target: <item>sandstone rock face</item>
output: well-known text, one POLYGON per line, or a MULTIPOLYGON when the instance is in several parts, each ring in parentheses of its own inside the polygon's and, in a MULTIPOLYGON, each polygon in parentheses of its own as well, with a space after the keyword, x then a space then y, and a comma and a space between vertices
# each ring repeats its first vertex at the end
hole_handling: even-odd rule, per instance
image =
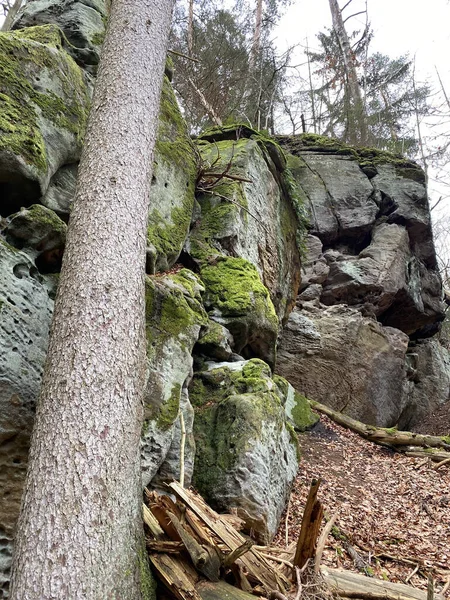
POLYGON ((405 367, 405 357, 408 347, 408 336, 396 329, 384 327, 373 319, 362 316, 358 310, 341 305, 319 308, 310 306, 308 310, 294 310, 285 327, 277 361, 277 371, 284 377, 301 393, 311 399, 322 402, 358 420, 382 426, 394 426, 398 421, 403 409, 401 402, 405 367))
POLYGON ((0 445, 0 598, 6 597, 12 547, 12 537, 19 510, 28 456, 28 446, 34 418, 35 404, 38 393, 48 340, 48 333, 53 305, 43 278, 27 255, 9 246, 0 239, 0 445))
POLYGON ((232 363, 207 363, 206 370, 196 374, 190 388, 190 396, 195 408, 194 431, 197 449, 194 471, 194 484, 212 505, 223 511, 235 510, 245 522, 247 529, 252 529, 259 540, 263 542, 269 541, 275 534, 291 484, 297 472, 298 460, 296 441, 293 430, 286 426, 285 404, 286 400, 283 389, 271 379, 271 370, 262 360, 254 359, 232 363))
POLYGON ((279 147, 250 130, 240 134, 250 136, 239 138, 238 130, 230 128, 226 133, 222 130, 203 135, 198 145, 205 172, 200 184, 207 191, 199 197, 203 216, 191 236, 191 250, 194 258, 201 261, 205 254, 213 257, 219 253, 244 259, 255 265, 263 283, 268 289, 277 314, 283 321, 287 317, 294 303, 299 284, 299 215, 299 199, 294 188, 287 175, 285 158, 279 147), (222 178, 218 186, 214 184, 218 176, 227 170, 237 180, 222 178))
POLYGON ((302 393, 367 423, 388 426, 396 424, 412 427, 430 410, 448 400, 448 369, 445 352, 435 340, 423 341, 438 331, 444 312, 441 281, 437 268, 423 173, 417 165, 402 158, 376 151, 352 149, 331 139, 307 135, 294 138, 282 138, 279 142, 296 155, 297 161, 292 171, 308 202, 311 217, 310 232, 306 239, 306 256, 303 262, 303 277, 296 307, 284 330, 278 352, 277 371, 284 376, 302 393), (411 340, 418 340, 417 349, 411 340))
POLYGON ((200 334, 201 327, 207 323, 206 313, 201 303, 200 292, 204 289, 196 276, 185 268, 175 275, 151 278, 147 278, 146 305, 147 333, 147 366, 148 378, 144 400, 145 410, 145 419, 141 441, 142 482, 144 486, 148 485, 165 460, 172 444, 179 444, 179 419, 180 403, 183 398, 183 413, 186 417, 185 422, 191 426, 187 436, 192 437, 192 426, 191 409, 186 389, 192 375, 192 350, 200 334))
POLYGON ((404 385, 404 401, 405 407, 399 419, 399 427, 403 429, 410 429, 415 430, 422 419, 429 415, 437 408, 449 402, 450 396, 450 353, 435 339, 425 339, 411 345, 408 352, 406 364, 407 368, 407 380, 404 385))
POLYGON ((107 13, 109 4, 107 0, 28 0, 20 11, 13 25, 13 29, 19 29, 31 27, 37 25, 54 24, 60 28, 69 42, 68 51, 79 64, 94 73, 99 62, 101 46, 104 38, 107 13))
POLYGON ((0 71, 2 83, 2 129, 0 133, 0 188, 1 192, 0 215, 7 216, 37 201, 46 190, 51 178, 61 166, 79 159, 86 122, 89 102, 88 90, 81 70, 63 48, 64 41, 57 27, 49 25, 0 34, 0 71))

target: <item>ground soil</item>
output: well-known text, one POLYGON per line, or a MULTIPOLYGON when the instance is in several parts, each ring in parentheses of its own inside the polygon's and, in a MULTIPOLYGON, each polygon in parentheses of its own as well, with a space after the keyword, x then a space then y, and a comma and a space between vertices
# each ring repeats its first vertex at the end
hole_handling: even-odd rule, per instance
MULTIPOLYGON (((436 470, 430 460, 410 458, 367 441, 356 434, 336 424, 323 415, 320 422, 312 431, 299 436, 302 453, 302 459, 290 500, 287 518, 285 513, 276 540, 277 545, 281 546, 298 538, 303 510, 311 479, 321 477, 319 498, 324 504, 326 515, 338 514, 335 532, 328 539, 322 564, 358 571, 354 560, 350 557, 347 544, 357 551, 365 564, 365 575, 406 583, 426 590, 429 573, 434 577, 437 592, 441 591, 450 579, 450 464, 436 470)), ((450 427, 442 432, 443 416, 438 414, 424 423, 423 433, 448 434, 450 427)), ((446 414, 447 424, 450 419, 450 415, 446 414)))

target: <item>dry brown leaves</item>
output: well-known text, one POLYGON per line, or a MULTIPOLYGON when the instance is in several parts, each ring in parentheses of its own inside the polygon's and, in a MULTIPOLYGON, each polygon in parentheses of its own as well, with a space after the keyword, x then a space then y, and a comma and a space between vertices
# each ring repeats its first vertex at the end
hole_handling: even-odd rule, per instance
MULTIPOLYGON (((350 543, 368 565, 366 570, 369 575, 426 589, 428 573, 434 577, 437 591, 441 591, 450 577, 450 466, 445 466, 436 472, 427 460, 410 458, 373 444, 322 416, 321 422, 313 431, 299 436, 303 456, 291 496, 288 520, 288 536, 290 542, 298 538, 301 519, 311 479, 319 476, 322 480, 319 496, 329 517, 338 512, 337 527, 349 537, 350 543)), ((321 563, 331 566, 357 571, 354 562, 347 552, 344 541, 330 535, 321 563)), ((275 543, 285 545, 284 518, 275 543)))

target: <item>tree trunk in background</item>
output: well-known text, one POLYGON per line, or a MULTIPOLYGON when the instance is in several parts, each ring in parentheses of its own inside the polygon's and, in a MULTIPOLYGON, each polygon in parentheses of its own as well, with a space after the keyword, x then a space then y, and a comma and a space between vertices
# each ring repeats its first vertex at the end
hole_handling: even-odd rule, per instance
POLYGON ((15 0, 14 4, 10 8, 7 13, 4 21, 0 31, 9 31, 16 16, 18 12, 21 7, 23 0, 15 0))
POLYGON ((260 50, 261 41, 262 19, 262 10, 263 0, 257 0, 255 26, 252 45, 249 62, 249 71, 251 75, 253 73, 260 50))
POLYGON ((113 0, 82 159, 76 196, 70 222, 47 359, 30 452, 30 461, 16 539, 11 596, 13 600, 81 599, 88 600, 134 600, 153 597, 144 548, 141 515, 141 490, 139 448, 142 418, 142 400, 145 365, 144 274, 149 184, 168 34, 173 0, 113 0))
POLYGON ((344 65, 346 80, 346 91, 348 100, 347 121, 347 141, 354 145, 367 145, 369 142, 369 134, 367 122, 367 117, 365 109, 360 86, 358 81, 354 58, 349 39, 345 27, 341 12, 337 0, 329 0, 330 9, 332 17, 333 28, 338 40, 342 55, 344 65))
POLYGON ((194 0, 189 0, 188 14, 187 37, 188 52, 191 57, 193 56, 193 27, 194 9, 193 11, 194 0))

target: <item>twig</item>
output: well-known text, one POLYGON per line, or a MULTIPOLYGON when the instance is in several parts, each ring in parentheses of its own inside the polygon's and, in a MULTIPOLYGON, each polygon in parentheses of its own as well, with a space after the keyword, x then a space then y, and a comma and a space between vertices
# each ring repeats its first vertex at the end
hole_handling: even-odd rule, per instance
POLYGON ((295 597, 294 600, 300 600, 302 592, 301 573, 302 575, 301 570, 299 567, 295 567, 297 582, 298 589, 295 597))
POLYGON ((449 578, 442 589, 440 593, 443 597, 444 595, 450 587, 450 578, 449 578))
POLYGON ((289 561, 288 560, 261 552, 259 552, 260 555, 270 560, 284 564, 292 569, 294 569, 294 565, 289 561))
POLYGON ((433 466, 433 469, 437 470, 442 466, 446 464, 450 463, 450 458, 447 458, 445 459, 433 466))
MULTIPOLYGON (((254 183, 253 180, 252 180, 235 175, 232 175, 228 173, 222 173, 206 172, 202 174, 202 178, 211 177, 216 177, 218 181, 223 178, 226 178, 231 180, 249 183, 254 183)), ((200 189, 202 189, 201 185, 200 184, 200 189)), ((218 182, 213 183, 215 184, 218 182)))
POLYGON ((248 540, 228 554, 223 558, 223 566, 227 567, 231 566, 235 561, 247 552, 248 552, 253 545, 252 541, 248 540))
POLYGON ((407 576, 405 580, 405 584, 409 584, 408 583, 410 580, 416 573, 419 569, 419 565, 416 565, 416 566, 411 573, 407 576))
POLYGON ((185 472, 185 451, 186 431, 184 417, 182 410, 181 409, 179 413, 180 421, 181 434, 180 449, 180 485, 184 488, 185 472))
POLYGON ((290 508, 291 498, 289 495, 289 499, 286 513, 285 524, 285 544, 286 548, 288 548, 289 542, 288 536, 289 532, 289 518, 290 508))
POLYGON ((327 539, 336 520, 339 513, 335 513, 328 522, 324 528, 317 542, 315 559, 314 572, 317 573, 320 571, 320 565, 324 549, 327 539))
POLYGON ((434 581, 432 575, 429 575, 428 577, 427 596, 427 600, 433 600, 434 598, 434 581))
POLYGON ((169 49, 168 52, 174 55, 194 62, 198 63, 202 62, 200 60, 189 56, 179 52, 172 50, 169 49))

